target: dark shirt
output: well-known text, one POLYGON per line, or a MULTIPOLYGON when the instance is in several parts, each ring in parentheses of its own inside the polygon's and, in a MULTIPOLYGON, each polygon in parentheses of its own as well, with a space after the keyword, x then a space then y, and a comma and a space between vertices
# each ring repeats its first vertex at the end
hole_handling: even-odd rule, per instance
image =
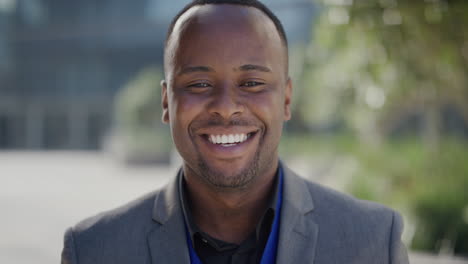
POLYGON ((278 196, 278 171, 275 179, 274 188, 270 194, 268 206, 256 227, 255 231, 245 240, 240 244, 235 244, 223 241, 212 237, 198 228, 194 221, 190 208, 190 204, 188 197, 185 180, 181 171, 181 176, 179 182, 180 196, 183 212, 189 233, 192 240, 192 245, 203 264, 255 264, 260 263, 266 243, 268 239, 275 214, 275 209, 278 196))

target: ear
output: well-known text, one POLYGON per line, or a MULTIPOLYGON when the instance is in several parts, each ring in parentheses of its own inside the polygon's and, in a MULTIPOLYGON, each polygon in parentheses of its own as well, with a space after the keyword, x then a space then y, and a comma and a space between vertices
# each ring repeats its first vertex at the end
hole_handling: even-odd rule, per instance
POLYGON ((162 89, 161 90, 161 97, 162 113, 162 122, 167 124, 168 123, 169 123, 168 101, 167 92, 167 82, 164 80, 163 79, 160 83, 162 89))
POLYGON ((286 83, 284 101, 284 121, 287 121, 291 119, 291 108, 292 90, 292 81, 290 77, 288 77, 288 79, 286 83))

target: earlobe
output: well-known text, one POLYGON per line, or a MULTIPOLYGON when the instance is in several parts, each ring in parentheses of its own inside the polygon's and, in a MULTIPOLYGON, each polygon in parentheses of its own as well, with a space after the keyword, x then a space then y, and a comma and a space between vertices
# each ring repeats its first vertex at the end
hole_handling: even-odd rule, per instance
POLYGON ((286 83, 284 101, 284 121, 287 121, 291 119, 291 108, 292 90, 292 81, 289 76, 288 79, 286 83))
POLYGON ((163 79, 160 83, 161 87, 161 96, 162 114, 162 122, 167 124, 168 123, 169 123, 168 101, 167 94, 167 82, 164 80, 163 79))

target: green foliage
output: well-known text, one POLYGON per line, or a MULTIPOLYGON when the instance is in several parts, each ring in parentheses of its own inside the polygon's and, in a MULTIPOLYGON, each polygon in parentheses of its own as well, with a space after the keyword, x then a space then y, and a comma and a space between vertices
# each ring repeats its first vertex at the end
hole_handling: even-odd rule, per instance
POLYGON ((343 120, 361 139, 372 143, 378 141, 396 129, 399 120, 411 114, 421 114, 428 128, 430 139, 436 143, 440 130, 440 119, 437 115, 445 105, 453 105, 468 124, 468 3, 457 1, 448 3, 444 1, 340 1, 343 5, 326 5, 314 28, 313 41, 308 49, 302 83, 307 89, 300 90, 302 99, 308 101, 306 105, 297 104, 304 122, 310 125, 322 125, 333 120, 343 120))
POLYGON ((159 86, 162 76, 161 71, 157 68, 150 67, 143 70, 139 73, 131 80, 127 84, 117 95, 115 108, 116 118, 116 128, 117 140, 121 142, 123 147, 124 156, 131 160, 167 160, 172 144, 170 137, 168 126, 161 122, 162 109, 161 106, 161 92, 159 86))
POLYGON ((361 165, 359 170, 350 188, 351 192, 360 198, 374 200, 394 206, 412 214, 410 218, 416 221, 416 231, 411 244, 414 249, 436 251, 443 250, 444 245, 451 247, 456 254, 468 254, 468 222, 464 216, 468 203, 468 145, 456 141, 444 140, 440 145, 439 151, 433 152, 418 141, 413 140, 404 142, 389 142, 376 149, 361 147, 355 152, 361 165))
MULTIPOLYGON (((455 134, 443 127, 444 121, 443 109, 450 106, 463 120, 459 127, 468 126, 468 1, 414 1, 392 0, 368 1, 323 1, 322 14, 317 20, 313 29, 313 40, 307 49, 302 81, 304 89, 300 89, 295 111, 299 113, 303 127, 322 128, 339 122, 352 139, 330 144, 330 148, 338 155, 352 155, 357 161, 359 169, 354 173, 350 190, 361 198, 379 201, 402 209, 416 228, 411 244, 414 249, 437 251, 452 251, 459 254, 468 254, 468 147, 465 138, 450 138, 455 134), (416 116, 420 123, 401 125, 407 121, 416 116), (335 145, 345 143, 345 148, 335 145)), ((313 140, 314 146, 329 152, 321 140, 313 140)), ((334 133, 343 132, 335 128, 334 133)))
POLYGON ((129 81, 119 93, 116 100, 117 122, 119 126, 129 130, 138 129, 141 127, 150 127, 157 126, 159 122, 161 112, 160 99, 160 92, 158 86, 162 76, 160 72, 157 68, 148 68, 141 71, 136 77, 129 81))

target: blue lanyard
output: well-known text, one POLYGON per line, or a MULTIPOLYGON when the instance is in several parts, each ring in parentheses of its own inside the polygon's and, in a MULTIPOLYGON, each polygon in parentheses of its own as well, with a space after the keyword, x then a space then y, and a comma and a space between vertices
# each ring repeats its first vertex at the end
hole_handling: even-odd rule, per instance
MULTIPOLYGON (((283 179, 282 169, 280 166, 279 171, 278 194, 275 213, 272 228, 267 241, 261 260, 260 264, 272 264, 276 263, 276 257, 278 241, 280 220, 280 216, 282 201, 283 179)), ((186 225, 186 229, 187 245, 188 245, 191 264, 202 264, 202 263, 196 252, 193 247, 191 238, 188 230, 186 225)))

